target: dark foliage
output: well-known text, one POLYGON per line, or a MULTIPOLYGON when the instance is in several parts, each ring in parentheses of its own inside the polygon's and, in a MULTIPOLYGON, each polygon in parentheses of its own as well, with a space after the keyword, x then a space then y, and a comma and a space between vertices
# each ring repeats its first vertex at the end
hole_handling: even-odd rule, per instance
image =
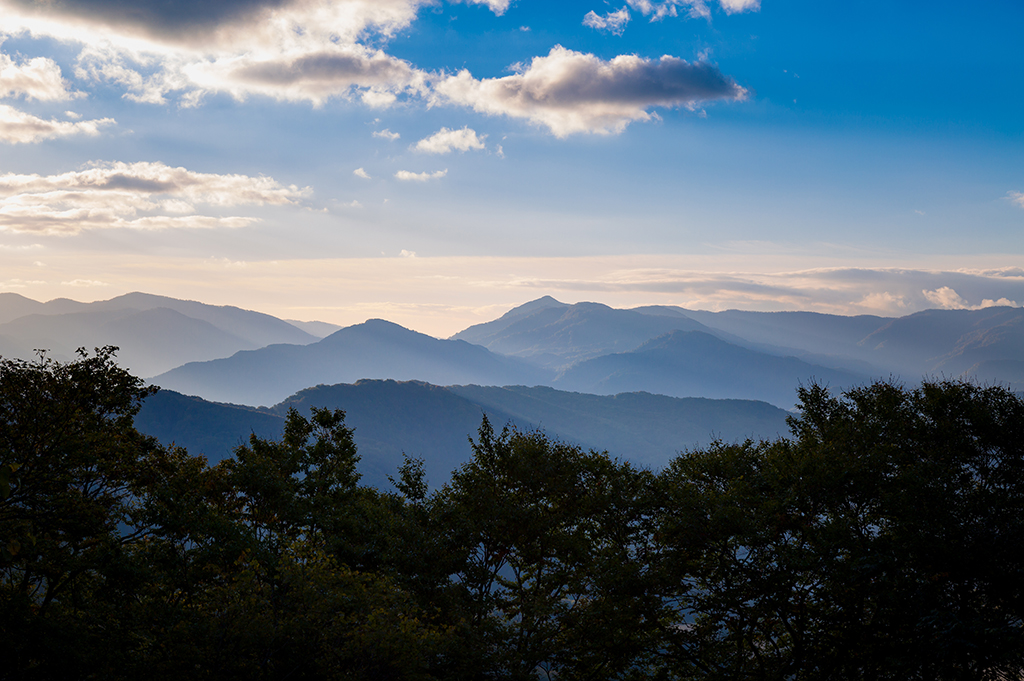
POLYGON ((112 347, 69 363, 0 361, 0 678, 25 679, 1001 679, 1019 678, 1024 662, 1024 401, 1005 390, 954 382, 927 383, 913 390, 882 382, 834 396, 818 386, 802 389, 790 439, 711 446, 682 454, 659 474, 529 431, 493 429, 486 418, 471 444, 473 455, 439 491, 428 493, 422 460, 409 458, 393 475, 394 493, 360 485, 357 451, 341 410, 288 411, 280 440, 254 435, 217 466, 139 434, 131 424, 140 402, 154 391, 115 365, 112 347))

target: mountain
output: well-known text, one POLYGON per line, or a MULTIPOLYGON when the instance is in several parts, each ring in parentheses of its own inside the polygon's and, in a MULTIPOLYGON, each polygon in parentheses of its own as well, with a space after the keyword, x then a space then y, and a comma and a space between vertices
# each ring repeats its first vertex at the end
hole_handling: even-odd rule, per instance
POLYGON ((130 293, 110 300, 86 303, 62 299, 41 303, 13 294, 3 294, 0 299, 0 354, 10 357, 32 358, 36 348, 46 349, 53 358, 65 360, 71 358, 79 347, 91 348, 114 344, 120 348, 118 359, 121 365, 142 376, 151 376, 188 362, 229 356, 239 350, 259 348, 271 343, 308 343, 316 341, 317 337, 284 321, 265 314, 228 306, 217 306, 140 293, 130 293))
POLYGON ((726 398, 758 399, 790 409, 795 403, 797 385, 815 380, 834 388, 845 387, 866 382, 867 376, 811 364, 792 357, 778 357, 733 345, 709 334, 697 331, 675 331, 649 341, 634 351, 607 355, 575 364, 564 370, 553 383, 557 388, 597 394, 610 394, 640 390, 677 397, 696 396, 726 398))
POLYGON ((927 374, 940 373, 950 377, 958 375, 980 361, 1009 360, 1024 360, 1024 308, 992 307, 979 310, 928 310, 892 320, 862 340, 860 344, 877 355, 879 363, 883 361, 895 367, 908 367, 916 373, 927 374))
POLYGON ((878 358, 858 343, 892 319, 869 315, 847 316, 798 311, 765 312, 732 310, 713 312, 664 306, 647 306, 633 309, 644 314, 683 314, 714 330, 714 334, 737 345, 781 356, 795 356, 809 362, 867 373, 885 372, 890 369, 871 363, 878 358), (729 334, 731 338, 721 335, 729 334))
POLYGON ((682 450, 706 445, 716 439, 732 442, 760 438, 770 439, 788 432, 785 421, 787 412, 765 402, 733 399, 680 398, 641 392, 622 393, 608 396, 564 391, 542 386, 533 387, 449 386, 450 391, 479 405, 489 413, 508 413, 521 428, 541 429, 590 448, 604 450, 635 463, 659 468, 682 450))
POLYGON ((522 358, 546 367, 559 367, 605 354, 632 350, 651 338, 676 330, 710 330, 684 315, 673 316, 644 314, 630 310, 615 309, 598 303, 582 303, 566 305, 547 297, 514 309, 495 321, 470 327, 452 337, 484 346, 493 352, 522 358))
POLYGON ((516 359, 502 356, 461 340, 440 340, 382 320, 370 320, 364 323, 344 328, 316 343, 305 345, 273 345, 257 350, 239 352, 228 358, 204 362, 192 362, 155 377, 153 382, 163 387, 217 401, 254 405, 273 405, 300 389, 316 384, 349 383, 365 378, 420 380, 436 384, 475 383, 487 384, 546 383, 552 378, 551 373, 516 359))
POLYGON ((388 489, 387 475, 394 475, 405 454, 424 458, 427 476, 432 485, 439 486, 472 455, 468 437, 475 436, 485 412, 497 430, 510 422, 523 429, 542 428, 549 436, 604 451, 638 464, 660 468, 680 451, 709 443, 715 437, 730 441, 761 437, 772 438, 786 431, 786 412, 765 403, 737 400, 680 399, 641 393, 607 396, 584 395, 545 388, 464 386, 441 387, 417 381, 363 380, 353 384, 323 385, 303 390, 272 407, 258 410, 243 406, 213 403, 163 390, 145 401, 135 421, 136 427, 168 444, 173 440, 193 453, 203 453, 212 461, 223 459, 252 433, 265 437, 279 438, 289 407, 306 414, 311 406, 346 410, 346 424, 354 429, 354 438, 362 458, 359 468, 367 483, 388 489))
POLYGON ((9 292, 0 292, 0 325, 22 316, 39 312, 43 309, 44 304, 15 293, 9 292))

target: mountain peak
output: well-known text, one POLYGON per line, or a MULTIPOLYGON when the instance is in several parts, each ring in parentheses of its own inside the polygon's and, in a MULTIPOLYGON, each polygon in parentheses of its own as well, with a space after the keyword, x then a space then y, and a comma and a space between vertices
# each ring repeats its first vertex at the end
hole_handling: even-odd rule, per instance
POLYGON ((567 304, 559 301, 550 296, 546 295, 542 297, 513 308, 504 314, 501 318, 513 317, 531 313, 538 310, 552 308, 560 308, 571 307, 567 304))

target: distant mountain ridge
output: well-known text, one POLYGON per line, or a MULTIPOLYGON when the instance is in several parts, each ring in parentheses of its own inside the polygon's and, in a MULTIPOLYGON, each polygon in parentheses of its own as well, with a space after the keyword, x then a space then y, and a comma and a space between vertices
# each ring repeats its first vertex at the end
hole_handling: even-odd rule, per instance
POLYGON ((164 389, 146 400, 136 420, 136 427, 168 444, 173 442, 217 462, 253 434, 272 439, 280 436, 289 407, 307 414, 311 406, 344 410, 362 458, 360 468, 369 483, 388 488, 387 475, 394 475, 404 453, 425 459, 429 482, 440 486, 456 468, 470 458, 469 436, 475 436, 485 413, 498 430, 509 422, 523 429, 542 428, 548 435, 588 448, 604 450, 642 466, 661 467, 682 450, 708 443, 717 437, 729 442, 751 438, 772 438, 787 432, 785 411, 762 402, 736 400, 680 399, 642 393, 599 396, 560 391, 544 387, 467 385, 442 387, 418 381, 362 380, 352 384, 322 385, 301 390, 269 408, 255 409, 241 405, 217 404, 164 389))
POLYGON ((492 353, 483 347, 459 340, 440 340, 383 320, 369 320, 363 323, 344 328, 318 342, 307 345, 274 345, 256 350, 239 352, 228 358, 187 364, 155 377, 154 382, 163 387, 217 401, 256 405, 276 404, 298 390, 319 384, 350 383, 366 378, 420 380, 436 384, 477 383, 495 385, 518 383, 538 384, 550 381, 552 373, 517 359, 492 353))
POLYGON ((152 376, 188 362, 229 356, 240 350, 260 348, 273 343, 305 344, 317 341, 319 337, 292 324, 263 313, 227 306, 217 306, 142 293, 129 293, 109 300, 86 303, 57 298, 43 304, 10 292, 0 295, 0 356, 31 358, 36 349, 46 349, 53 358, 69 359, 79 347, 91 348, 107 345, 120 346, 119 363, 141 376, 152 376))
POLYGON ((818 379, 839 390, 881 377, 917 383, 922 377, 968 378, 1024 390, 1024 308, 996 307, 979 310, 929 310, 897 318, 862 315, 850 317, 808 312, 695 311, 669 305, 619 309, 596 303, 565 304, 547 295, 512 309, 497 319, 470 327, 443 341, 379 319, 343 328, 320 322, 287 322, 262 313, 138 293, 89 304, 60 298, 44 304, 10 293, 0 295, 0 355, 31 357, 35 348, 47 348, 55 359, 68 359, 79 346, 120 345, 119 361, 130 370, 180 392, 214 400, 255 406, 274 404, 301 389, 320 384, 351 383, 364 378, 426 381, 438 385, 527 385, 605 393, 639 390, 673 395, 765 400, 790 409, 796 385, 818 379))

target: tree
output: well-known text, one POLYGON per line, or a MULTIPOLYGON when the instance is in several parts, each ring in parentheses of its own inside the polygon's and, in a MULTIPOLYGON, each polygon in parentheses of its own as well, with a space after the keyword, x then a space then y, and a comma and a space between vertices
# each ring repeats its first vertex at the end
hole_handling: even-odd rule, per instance
POLYGON ((507 427, 497 436, 485 417, 473 446, 474 456, 431 501, 433 520, 459 557, 454 566, 454 585, 462 594, 463 647, 457 655, 464 668, 450 672, 452 678, 536 679, 538 675, 568 679, 625 677, 643 667, 652 652, 650 644, 658 631, 662 605, 646 580, 646 552, 650 549, 648 508, 643 497, 654 477, 599 453, 551 440, 539 432, 524 433, 507 427))
POLYGON ((1018 678, 1024 663, 1024 513, 1024 401, 1005 390, 949 381, 926 383, 914 391, 888 383, 876 383, 835 397, 816 385, 799 391, 801 413, 790 421, 795 440, 715 446, 676 458, 662 476, 667 502, 661 533, 666 546, 665 575, 679 604, 677 625, 666 631, 672 672, 680 678, 781 679, 851 678, 948 679, 1018 678))
POLYGON ((15 475, 5 475, 5 496, 0 501, 0 536, 6 540, 6 550, 0 553, 0 642, 5 665, 14 670, 37 669, 38 675, 74 676, 94 653, 117 638, 109 628, 109 611, 91 607, 95 596, 111 585, 111 575, 126 548, 143 540, 150 528, 138 522, 139 498, 148 482, 163 467, 166 453, 151 439, 136 432, 131 423, 140 401, 154 390, 114 364, 115 347, 104 347, 91 355, 82 349, 76 361, 60 364, 42 354, 34 361, 0 359, 0 466, 15 475), (109 640, 99 632, 106 627, 109 640))

